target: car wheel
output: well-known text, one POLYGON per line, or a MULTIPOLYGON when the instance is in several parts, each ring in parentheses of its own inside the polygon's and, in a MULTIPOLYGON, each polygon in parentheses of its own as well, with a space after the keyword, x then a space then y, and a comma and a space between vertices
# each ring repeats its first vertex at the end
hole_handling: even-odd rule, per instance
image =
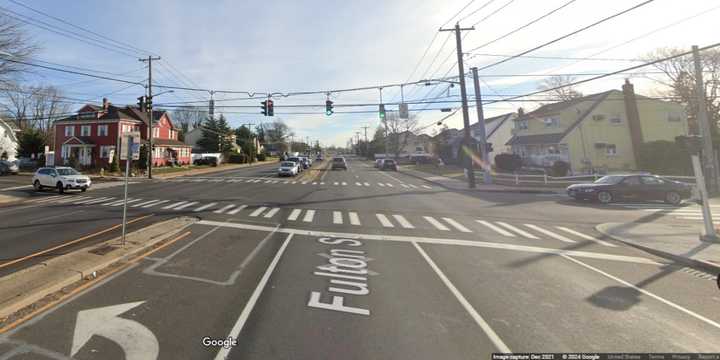
POLYGON ((604 204, 607 204, 613 201, 613 197, 611 193, 606 191, 602 191, 598 193, 597 196, 598 201, 604 204))
POLYGON ((682 197, 676 192, 668 192, 665 196, 664 202, 670 204, 675 205, 679 205, 682 201, 682 197))
POLYGON ((33 184, 35 191, 41 191, 43 187, 42 186, 39 181, 40 180, 35 180, 33 184))
POLYGON ((85 187, 81 188, 81 192, 86 192, 87 188, 83 188, 85 187))
POLYGON ((59 194, 64 194, 64 188, 62 183, 60 182, 59 181, 56 185, 59 194))

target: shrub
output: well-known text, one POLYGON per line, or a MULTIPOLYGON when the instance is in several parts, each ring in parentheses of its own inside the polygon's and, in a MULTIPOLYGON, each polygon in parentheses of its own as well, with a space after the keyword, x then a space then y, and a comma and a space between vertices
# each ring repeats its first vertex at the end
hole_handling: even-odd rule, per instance
POLYGON ((116 153, 114 157, 113 155, 113 161, 111 162, 109 171, 112 172, 119 172, 119 155, 117 154, 116 153))
POLYGON ((243 154, 235 153, 229 155, 228 160, 229 163, 243 163, 247 162, 246 156, 243 154))
POLYGON ((569 163, 559 160, 555 161, 550 169, 550 175, 554 177, 562 177, 567 175, 569 171, 570 167, 569 163))
POLYGON ((260 161, 265 161, 266 159, 266 153, 262 152, 261 153, 257 155, 257 160, 260 161))
POLYGON ((497 168, 504 171, 511 172, 515 171, 521 168, 522 164, 522 160, 519 155, 515 154, 503 153, 495 156, 495 164, 497 168))
POLYGON ((639 157, 637 162, 638 170, 648 171, 656 174, 671 175, 693 175, 689 152, 683 147, 672 141, 666 141, 660 140, 644 143, 639 147, 639 157))

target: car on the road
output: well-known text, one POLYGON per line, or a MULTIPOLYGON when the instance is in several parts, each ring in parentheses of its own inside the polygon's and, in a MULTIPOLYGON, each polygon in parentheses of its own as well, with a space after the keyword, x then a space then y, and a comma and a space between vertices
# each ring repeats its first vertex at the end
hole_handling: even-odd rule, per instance
POLYGON ((91 179, 87 176, 70 167, 42 167, 36 171, 32 179, 33 188, 37 191, 41 191, 44 187, 52 188, 56 188, 60 194, 61 194, 70 189, 78 189, 83 192, 90 188, 92 184, 91 179))
POLYGON ((347 165, 346 161, 344 157, 334 157, 332 160, 331 170, 340 169, 342 169, 347 170, 347 165))
POLYGON ((570 185, 566 190, 568 195, 576 200, 585 200, 598 201, 605 204, 617 201, 625 201, 629 200, 642 201, 662 200, 667 203, 675 205, 679 204, 685 199, 691 197, 693 187, 689 184, 654 175, 642 175, 632 174, 630 175, 611 175, 605 176, 590 184, 578 184, 570 185))
POLYGON ((293 162, 299 165, 298 168, 299 172, 301 172, 303 171, 305 167, 302 165, 302 161, 301 157, 288 157, 286 160, 286 161, 291 162, 293 162))
POLYGON ((0 160, 0 175, 10 174, 14 174, 15 175, 19 173, 19 168, 17 164, 13 162, 6 160, 0 160))
POLYGON ((298 175, 300 171, 298 163, 290 161, 282 161, 278 170, 278 176, 282 177, 283 176, 294 176, 298 175))
POLYGON ((392 159, 385 159, 380 165, 380 170, 398 171, 398 167, 396 162, 392 159))
POLYGON ((316 157, 316 161, 323 161, 324 159, 323 155, 322 154, 318 154, 316 157))
POLYGON ((311 167, 311 163, 309 161, 307 157, 301 156, 297 158, 299 158, 301 166, 305 169, 307 169, 311 167))
POLYGON ((374 167, 376 168, 380 168, 381 164, 383 163, 384 159, 376 159, 375 162, 374 167))

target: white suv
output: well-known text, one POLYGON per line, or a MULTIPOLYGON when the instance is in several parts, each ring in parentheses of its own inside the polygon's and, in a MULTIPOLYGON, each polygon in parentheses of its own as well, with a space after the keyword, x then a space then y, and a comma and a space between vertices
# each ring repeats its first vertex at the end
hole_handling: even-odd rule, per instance
POLYGON ((89 177, 80 173, 71 167, 44 167, 37 170, 32 179, 34 190, 39 191, 46 187, 55 188, 62 194, 67 189, 79 189, 84 192, 91 187, 91 181, 89 177))

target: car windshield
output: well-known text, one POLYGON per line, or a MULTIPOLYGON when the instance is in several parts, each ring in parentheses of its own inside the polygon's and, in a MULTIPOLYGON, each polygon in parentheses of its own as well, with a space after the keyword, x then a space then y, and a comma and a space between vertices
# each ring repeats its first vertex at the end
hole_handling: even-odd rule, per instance
POLYGON ((288 161, 289 162, 282 162, 281 165, 283 167, 293 167, 297 164, 296 163, 288 161))
POLYGON ((80 175, 80 173, 75 170, 71 168, 58 168, 56 169, 58 173, 58 174, 62 176, 75 175, 80 175))
POLYGON ((336 162, 344 162, 344 159, 342 158, 334 158, 333 161, 336 162))
POLYGON ((291 157, 287 159, 288 161, 298 163, 301 161, 299 158, 295 157, 291 157))
POLYGON ((622 176, 605 176, 595 181, 594 184, 609 184, 607 185, 617 184, 621 182, 626 177, 622 176))

